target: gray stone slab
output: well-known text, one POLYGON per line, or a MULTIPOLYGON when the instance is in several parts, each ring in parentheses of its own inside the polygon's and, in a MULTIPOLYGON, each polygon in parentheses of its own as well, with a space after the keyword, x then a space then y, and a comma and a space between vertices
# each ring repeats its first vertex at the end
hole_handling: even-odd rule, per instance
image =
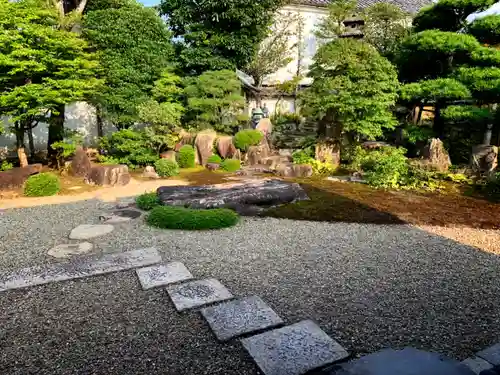
POLYGON ((252 296, 236 300, 205 308, 200 311, 209 324, 216 337, 221 341, 225 341, 238 336, 248 333, 273 327, 282 324, 283 320, 258 296, 252 296))
POLYGON ((29 287, 54 282, 76 279, 98 275, 126 270, 134 268, 147 266, 161 262, 161 257, 155 248, 147 248, 128 252, 108 254, 98 258, 75 258, 72 262, 58 263, 49 265, 26 268, 10 273, 0 273, 0 292, 8 290, 29 287))
POLYGON ((265 375, 300 375, 312 370, 338 361, 347 357, 348 353, 341 345, 331 338, 316 324, 310 320, 305 320, 298 323, 240 340, 242 344, 265 375))
POLYGON ((113 231, 114 229, 113 225, 107 224, 84 224, 80 225, 72 230, 69 236, 70 239, 79 240, 85 240, 104 235, 109 233, 113 231))
POLYGON ((500 343, 496 344, 476 353, 476 356, 481 358, 485 360, 495 366, 500 365, 500 343))
POLYGON ((468 358, 461 362, 464 365, 471 369, 474 373, 474 374, 479 375, 482 371, 490 369, 494 368, 493 367, 493 365, 483 359, 482 359, 478 357, 470 357, 472 358, 468 358))
POLYGON ((222 301, 233 298, 233 296, 226 287, 221 284, 217 279, 206 279, 189 282, 179 285, 174 285, 167 287, 167 291, 177 310, 181 311, 202 306, 208 304, 222 301))
POLYGON ((475 375, 469 368, 458 361, 437 353, 429 352, 409 347, 401 350, 385 349, 365 356, 342 365, 340 369, 334 369, 326 374, 330 375, 475 375))
POLYGON ((136 272, 142 287, 145 290, 157 287, 192 279, 192 275, 182 262, 172 262, 171 263, 152 266, 144 268, 136 269, 136 272))

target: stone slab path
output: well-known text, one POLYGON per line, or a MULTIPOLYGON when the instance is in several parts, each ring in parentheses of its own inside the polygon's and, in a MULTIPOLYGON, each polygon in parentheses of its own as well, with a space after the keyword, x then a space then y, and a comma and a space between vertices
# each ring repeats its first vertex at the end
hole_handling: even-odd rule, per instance
POLYGON ((137 269, 136 272, 141 285, 144 290, 167 285, 193 279, 193 276, 183 263, 177 262, 171 262, 171 263, 152 266, 150 267, 137 269))
POLYGON ((189 282, 179 285, 174 285, 166 288, 168 293, 177 310, 182 311, 198 307, 217 302, 219 302, 233 298, 233 296, 229 290, 216 279, 208 279, 189 282))
POLYGON ((26 268, 10 273, 0 273, 0 292, 50 283, 75 279, 99 275, 126 270, 134 268, 147 266, 161 262, 161 257, 155 248, 147 248, 121 253, 108 254, 98 258, 88 258, 78 259, 73 262, 57 263, 45 266, 39 266, 26 268))

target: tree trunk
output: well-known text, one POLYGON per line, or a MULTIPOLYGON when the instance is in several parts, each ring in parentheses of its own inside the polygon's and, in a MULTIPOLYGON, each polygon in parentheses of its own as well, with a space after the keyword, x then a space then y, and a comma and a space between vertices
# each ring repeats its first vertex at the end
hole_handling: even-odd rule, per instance
MULTIPOLYGON (((36 151, 35 148, 33 136, 33 127, 31 126, 30 125, 27 129, 28 139, 29 143, 30 157, 32 160, 35 156, 36 151)), ((33 160, 32 161, 33 163, 33 160)))
POLYGON ((334 116, 330 113, 325 116, 319 123, 318 128, 318 140, 315 151, 315 159, 325 163, 330 163, 337 167, 340 163, 340 152, 342 129, 342 125, 339 123, 334 121, 334 116))
POLYGON ((49 157, 53 157, 57 154, 57 150, 55 150, 50 146, 56 142, 64 140, 64 126, 65 106, 61 105, 57 108, 58 114, 51 114, 49 120, 48 143, 47 148, 49 157))
POLYGON ((444 137, 444 122, 442 117, 441 114, 442 105, 440 103, 436 103, 435 105, 434 114, 434 124, 433 128, 437 138, 438 138, 443 141, 444 137))
POLYGON ((97 133, 98 137, 102 137, 104 136, 103 127, 103 120, 102 111, 100 107, 101 106, 96 106, 96 115, 97 133))
POLYGON ((27 157, 25 152, 24 145, 24 128, 23 124, 18 121, 16 121, 14 125, 14 130, 16 138, 16 149, 19 161, 21 167, 24 167, 28 165, 27 157))

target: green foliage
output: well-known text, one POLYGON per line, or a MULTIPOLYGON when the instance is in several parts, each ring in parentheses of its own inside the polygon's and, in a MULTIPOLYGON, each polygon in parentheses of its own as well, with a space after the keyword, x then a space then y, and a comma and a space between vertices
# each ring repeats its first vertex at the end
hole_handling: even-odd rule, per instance
POLYGON ((316 34, 319 39, 328 40, 334 39, 343 34, 347 30, 343 22, 347 19, 351 18, 356 12, 357 4, 357 0, 337 0, 329 2, 328 9, 328 14, 317 27, 316 34))
POLYGON ((158 206, 162 204, 161 203, 156 192, 151 192, 149 193, 145 193, 136 197, 135 201, 138 208, 142 210, 149 211, 158 206))
POLYGON ((406 140, 411 143, 416 143, 421 141, 425 141, 433 137, 434 134, 431 127, 423 125, 408 124, 403 130, 403 135, 406 140))
POLYGON ((292 155, 292 160, 294 164, 311 164, 312 160, 314 160, 314 158, 311 154, 304 150, 296 150, 292 155))
POLYGON ((407 103, 422 103, 458 100, 470 98, 471 94, 467 87, 461 82, 451 78, 436 78, 438 79, 427 80, 419 82, 402 85, 399 94, 400 101, 407 103))
POLYGON ((240 160, 236 159, 224 159, 220 164, 220 168, 225 171, 230 172, 235 172, 241 169, 241 164, 240 160))
POLYGON ((471 124, 469 126, 480 127, 493 122, 494 121, 495 113, 489 108, 481 108, 474 106, 451 105, 453 106, 449 106, 442 111, 442 115, 445 121, 452 123, 459 124, 471 124))
POLYGON ((292 155, 292 159, 294 164, 307 164, 312 166, 313 174, 318 175, 332 175, 337 169, 333 164, 319 161, 314 159, 314 154, 309 151, 311 150, 301 150, 295 151, 292 155))
POLYGON ((14 165, 6 160, 3 160, 1 164, 0 162, 0 171, 6 171, 10 170, 14 168, 14 165))
POLYGON ((180 168, 191 168, 195 167, 195 150, 193 146, 189 145, 183 145, 179 150, 177 157, 177 161, 180 168))
POLYGON ((496 45, 500 44, 500 16, 496 14, 492 14, 480 18, 476 18, 473 22, 467 25, 466 32, 472 35, 480 42, 484 44, 492 45, 496 45))
POLYGON ((41 173, 29 177, 26 181, 24 187, 24 196, 34 197, 51 196, 57 194, 60 190, 60 180, 58 176, 51 173, 41 173))
POLYGON ((233 140, 235 147, 241 150, 246 152, 250 146, 254 146, 259 144, 263 138, 262 132, 252 129, 247 129, 239 131, 234 137, 233 140))
POLYGON ((228 1, 210 0, 199 2, 193 2, 181 0, 163 0, 159 6, 160 13, 168 19, 169 26, 178 40, 178 58, 182 68, 188 74, 200 74, 205 71, 227 69, 233 70, 238 67, 244 67, 250 62, 256 51, 260 42, 267 36, 268 26, 272 21, 274 12, 281 6, 281 0, 265 0, 259 1, 237 0, 228 1))
POLYGON ((143 166, 153 163, 160 158, 158 154, 155 150, 145 132, 132 129, 122 129, 122 130, 112 133, 108 136, 100 139, 100 147, 104 152, 106 154, 100 157, 100 161, 122 164, 126 164, 130 167, 143 166))
POLYGON ((52 149, 56 150, 58 159, 63 159, 67 158, 71 156, 75 153, 77 146, 81 146, 83 143, 83 136, 80 132, 76 131, 66 130, 64 137, 62 141, 55 142, 50 145, 52 149))
POLYGON ((238 125, 238 121, 239 115, 243 109, 245 101, 241 92, 241 82, 237 77, 235 72, 228 70, 222 70, 220 71, 207 71, 197 77, 187 79, 185 90, 185 94, 187 98, 187 103, 188 115, 187 120, 200 128, 211 128, 219 132, 226 133, 232 133, 238 125))
MULTIPOLYGON (((154 82, 161 77, 162 72, 170 63, 170 59, 173 55, 173 48, 170 41, 171 35, 165 22, 157 15, 155 10, 141 5, 134 1, 124 2, 116 8, 106 8, 89 11, 84 18, 82 28, 82 36, 88 40, 91 46, 99 51, 102 68, 101 76, 105 81, 105 88, 93 97, 92 101, 96 104, 104 117, 120 128, 127 127, 139 120, 138 106, 149 99, 154 82)), ((154 108, 160 115, 171 114, 166 108, 154 108)))
POLYGON ((159 176, 164 177, 169 177, 174 176, 179 174, 179 166, 176 161, 175 161, 168 159, 160 159, 155 162, 155 169, 159 176))
POLYGON ((220 164, 222 162, 222 158, 218 155, 214 154, 208 158, 207 162, 210 163, 220 164))
POLYGON ((421 10, 416 16, 413 21, 415 31, 419 31, 433 29, 457 32, 463 29, 467 24, 467 17, 473 13, 485 10, 496 2, 493 0, 440 0, 437 2, 421 10))
POLYGON ((0 114, 11 116, 13 122, 24 123, 22 133, 26 128, 33 126, 50 112, 54 115, 58 115, 60 106, 86 98, 97 90, 102 82, 95 77, 98 67, 96 55, 88 52, 88 44, 75 33, 63 30, 58 27, 58 14, 54 9, 34 0, 26 0, 14 1, 0 0, 0 114))
POLYGON ((482 103, 496 103, 500 101, 500 69, 492 67, 487 68, 469 67, 460 67, 455 73, 455 78, 464 83, 470 90, 474 99, 482 103))
POLYGON ((397 89, 399 85, 395 69, 388 60, 380 55, 375 48, 364 42, 346 38, 341 38, 321 46, 314 57, 314 61, 309 74, 314 80, 311 86, 303 92, 301 96, 303 112, 318 120, 326 126, 327 130, 323 132, 327 135, 332 127, 339 128, 344 132, 353 132, 372 139, 382 135, 384 128, 392 129, 397 124, 390 109, 395 103, 397 89))
POLYGON ((192 209, 181 207, 163 206, 159 206, 152 209, 147 218, 147 223, 152 226, 164 229, 206 230, 211 229, 217 229, 229 227, 236 225, 239 221, 239 217, 237 213, 229 209, 192 209))
POLYGON ((500 201, 500 172, 498 173, 488 179, 482 188, 482 191, 485 196, 489 199, 493 201, 500 201))

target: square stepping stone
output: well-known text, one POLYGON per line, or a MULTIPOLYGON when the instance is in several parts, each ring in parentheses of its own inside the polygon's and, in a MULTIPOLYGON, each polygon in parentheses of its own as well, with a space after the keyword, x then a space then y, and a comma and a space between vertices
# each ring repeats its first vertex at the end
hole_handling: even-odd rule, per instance
POLYGON ((500 365, 500 343, 491 346, 483 350, 476 353, 476 356, 481 358, 485 360, 491 364, 496 366, 500 365))
POLYGON ((224 303, 214 306, 205 308, 200 311, 209 324, 212 330, 220 341, 225 341, 244 334, 277 326, 284 322, 259 296, 253 296, 224 303))
POLYGON ((317 368, 346 358, 349 354, 342 346, 327 335, 320 327, 310 320, 305 320, 298 323, 240 340, 242 344, 265 375, 300 375, 317 368))
POLYGON ((172 262, 171 263, 152 266, 144 268, 136 269, 136 272, 142 287, 145 290, 157 287, 192 279, 192 275, 182 262, 172 262))
POLYGON ((221 284, 217 279, 206 279, 189 282, 179 285, 174 285, 167 287, 167 291, 177 310, 181 311, 197 307, 216 302, 218 302, 233 298, 233 296, 226 287, 221 284))

